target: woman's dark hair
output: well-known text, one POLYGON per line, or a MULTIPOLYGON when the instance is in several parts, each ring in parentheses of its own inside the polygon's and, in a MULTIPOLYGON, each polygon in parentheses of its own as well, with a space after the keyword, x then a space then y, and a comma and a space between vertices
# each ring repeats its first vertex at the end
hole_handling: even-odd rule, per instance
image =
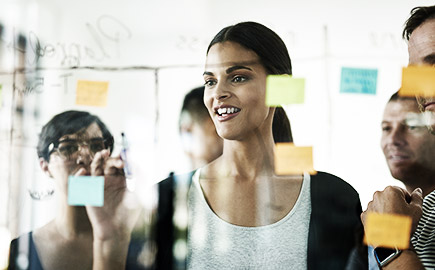
POLYGON ((405 26, 403 31, 402 33, 402 37, 408 41, 413 31, 426 21, 430 19, 434 19, 435 17, 435 6, 422 6, 420 7, 416 7, 412 9, 410 13, 411 15, 407 21, 405 22, 405 26))
POLYGON ((59 139, 63 136, 69 134, 73 134, 88 127, 93 123, 97 124, 102 132, 106 147, 112 152, 113 148, 114 140, 112 135, 104 123, 96 116, 84 111, 72 111, 66 111, 55 116, 43 127, 39 136, 39 139, 37 147, 37 151, 38 157, 42 157, 47 161, 49 161, 50 155, 49 145, 52 144, 57 145, 59 139))
POLYGON ((202 122, 206 117, 210 117, 207 109, 205 105, 203 100, 205 87, 201 86, 193 89, 187 94, 185 95, 181 111, 181 113, 186 112, 188 112, 194 120, 196 122, 202 122))
POLYGON ((282 107, 276 107, 273 120, 272 126, 272 130, 274 141, 275 143, 292 142, 293 142, 293 140, 290 122, 288 118, 286 113, 282 107))
MULTIPOLYGON (((207 50, 207 54, 212 46, 216 44, 228 41, 235 42, 256 53, 259 57, 261 63, 265 68, 267 73, 273 75, 278 75, 285 74, 292 75, 292 69, 290 57, 284 42, 282 40, 275 32, 263 25, 255 22, 244 22, 223 28, 213 39, 210 43, 207 50)), ((282 108, 277 107, 275 111, 272 130, 273 132, 275 142, 293 142, 290 123, 285 112, 282 108)))

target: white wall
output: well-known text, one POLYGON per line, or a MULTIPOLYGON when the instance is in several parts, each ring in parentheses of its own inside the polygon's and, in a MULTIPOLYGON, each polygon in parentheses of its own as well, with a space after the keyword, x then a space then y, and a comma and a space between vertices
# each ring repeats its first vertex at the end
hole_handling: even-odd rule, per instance
MULTIPOLYGON (((52 51, 39 59, 39 66, 45 70, 27 73, 27 78, 44 78, 44 86, 36 93, 28 94, 24 98, 30 109, 26 118, 29 126, 25 131, 29 151, 25 151, 25 156, 31 155, 36 142, 37 130, 55 114, 71 108, 91 111, 101 116, 119 140, 120 131, 127 131, 137 149, 135 164, 149 183, 164 178, 171 170, 182 172, 188 170, 186 158, 182 155, 178 132, 178 116, 184 94, 202 83, 202 67, 208 42, 223 27, 240 21, 251 20, 263 23, 276 31, 287 44, 293 63, 294 76, 306 78, 306 104, 299 106, 286 106, 297 145, 313 145, 316 169, 331 172, 350 182, 360 194, 364 209, 374 192, 390 184, 398 185, 390 176, 380 148, 380 121, 384 105, 389 96, 399 88, 401 67, 407 64, 406 44, 400 37, 403 24, 413 6, 429 5, 428 1, 387 0, 319 0, 297 1, 292 0, 246 1, 201 0, 179 1, 142 1, 136 0, 114 1, 59 1, 51 0, 29 1, 3 1, 0 13, 0 22, 6 27, 0 47, 3 51, 2 72, 12 72, 14 67, 10 60, 13 50, 7 46, 15 31, 25 35, 34 49, 38 38, 43 48, 51 44, 52 51), (377 95, 339 94, 341 66, 378 68, 377 95), (110 81, 108 107, 100 108, 77 106, 74 102, 74 91, 78 79, 110 81), (142 69, 107 71, 80 69, 74 70, 68 69, 69 65, 125 68, 139 65, 142 69), (158 68, 158 92, 156 92, 155 70, 144 67, 158 68), (157 109, 159 113, 158 125, 154 125, 157 109), (70 57, 65 58, 64 49, 70 57)), ((33 202, 32 215, 26 217, 21 232, 44 223, 48 218, 46 209, 54 204, 49 202, 33 202)), ((11 75, 0 75, 0 82, 3 86, 4 106, 0 108, 1 119, 10 119, 12 83, 11 75)), ((32 158, 25 159, 31 171, 22 181, 27 181, 23 187, 34 187, 45 178, 39 171, 34 154, 35 163, 30 166, 32 158)), ((32 71, 34 58, 29 55, 27 67, 32 71)), ((8 164, 7 155, 2 155, 1 163, 8 164)), ((1 125, 2 134, 10 125, 1 125)), ((7 180, 2 173, 2 186, 7 180)), ((32 204, 29 199, 22 204, 32 204)))

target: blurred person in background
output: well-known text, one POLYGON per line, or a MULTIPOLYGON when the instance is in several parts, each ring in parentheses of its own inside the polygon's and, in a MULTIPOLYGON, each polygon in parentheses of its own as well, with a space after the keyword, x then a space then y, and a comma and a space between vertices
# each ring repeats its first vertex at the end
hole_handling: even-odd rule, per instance
MULTIPOLYGON (((101 264, 100 255, 108 247, 119 243, 111 243, 106 241, 107 235, 119 234, 124 236, 121 242, 130 243, 130 234, 118 228, 133 228, 137 215, 126 209, 125 198, 130 195, 126 189, 126 183, 123 168, 123 161, 118 157, 110 157, 113 149, 114 140, 112 135, 106 126, 97 116, 81 111, 66 111, 55 116, 43 127, 39 137, 37 152, 41 169, 46 175, 54 180, 56 187, 57 211, 54 219, 47 224, 12 241, 10 249, 9 269, 35 269, 39 270, 78 269, 90 269, 101 264), (68 176, 92 176, 104 176, 104 203, 103 207, 81 206, 73 206, 68 204, 68 176)), ((127 269, 145 269, 136 262, 136 254, 129 252, 127 258, 127 269)), ((107 260, 103 262, 114 266, 119 265, 118 258, 113 256, 112 260, 107 260)), ((131 203, 128 208, 133 209, 131 203)), ((124 265, 125 261, 120 262, 124 265)))
POLYGON ((204 90, 204 86, 192 90, 185 96, 182 107, 179 120, 179 129, 185 154, 189 157, 191 164, 191 169, 197 169, 213 161, 222 154, 223 144, 223 140, 218 136, 214 125, 203 102, 204 90))

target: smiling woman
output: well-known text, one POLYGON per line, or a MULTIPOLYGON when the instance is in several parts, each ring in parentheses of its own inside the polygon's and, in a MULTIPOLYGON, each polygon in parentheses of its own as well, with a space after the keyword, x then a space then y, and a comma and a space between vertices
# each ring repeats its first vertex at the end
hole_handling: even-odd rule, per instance
MULTIPOLYGON (((170 269, 175 267, 171 253, 176 247, 169 244, 176 237, 171 226, 173 210, 173 197, 187 196, 187 207, 187 257, 185 262, 176 262, 178 266, 192 269, 345 269, 348 262, 356 263, 350 269, 367 269, 367 253, 361 250, 361 259, 357 255, 356 249, 362 239, 361 208, 358 194, 351 186, 336 176, 322 172, 312 175, 305 173, 290 175, 276 175, 274 169, 274 142, 272 125, 276 108, 265 106, 266 79, 269 74, 291 74, 291 62, 286 47, 278 35, 268 28, 255 22, 244 22, 222 29, 210 43, 203 75, 205 83, 204 102, 220 136, 223 140, 223 154, 212 162, 188 175, 189 192, 174 194, 174 188, 182 184, 181 177, 171 177, 159 183, 159 204, 157 225, 157 269, 170 269)), ((106 250, 104 255, 107 260, 117 253, 106 250)), ((126 245, 119 248, 126 251, 126 245)), ((110 241, 117 242, 116 236, 110 241)), ((286 113, 280 109, 278 113, 286 113)))
MULTIPOLYGON (((204 102, 220 136, 224 139, 223 155, 193 173, 188 199, 187 257, 186 264, 188 269, 226 269, 234 267, 241 269, 344 269, 359 239, 355 232, 361 229, 360 213, 361 209, 358 195, 352 187, 342 180, 330 174, 320 172, 316 175, 305 174, 280 176, 274 173, 274 141, 272 124, 277 113, 285 115, 285 111, 265 106, 266 80, 268 74, 291 74, 291 61, 284 43, 273 31, 258 23, 246 22, 225 28, 219 32, 209 45, 204 74, 205 87, 204 102)), ((160 185, 161 199, 171 195, 169 178, 160 185)), ((167 228, 165 220, 172 220, 167 211, 159 219, 158 226, 167 228)), ((166 257, 159 266, 170 264, 171 258, 166 257)), ((171 247, 161 245, 162 254, 171 247)), ((362 268, 366 267, 365 256, 363 251, 362 268)), ((160 231, 162 238, 167 231, 160 231)), ((282 128, 283 123, 274 124, 282 128)))
MULTIPOLYGON (((272 124, 274 108, 269 108, 265 106, 265 97, 266 71, 260 63, 257 55, 252 51, 245 50, 242 46, 237 43, 231 42, 224 42, 212 47, 208 54, 204 79, 206 88, 204 96, 204 101, 215 124, 218 134, 225 139, 246 138, 247 135, 243 134, 243 131, 252 131, 251 125, 258 129, 266 119, 272 124)), ((270 136, 272 133, 271 127, 269 128, 270 136)), ((250 136, 256 136, 253 132, 250 136)))
POLYGON ((204 101, 215 124, 218 133, 224 140, 224 155, 194 173, 192 188, 189 194, 189 216, 188 245, 190 253, 187 260, 188 268, 195 269, 235 267, 245 269, 269 269, 273 268, 310 269, 344 269, 357 238, 354 234, 361 226, 359 218, 361 208, 357 193, 344 181, 332 175, 320 172, 313 177, 308 174, 279 176, 274 173, 274 142, 272 134, 272 124, 276 108, 265 106, 266 79, 269 74, 291 74, 291 61, 284 43, 273 31, 258 23, 246 22, 222 29, 209 44, 204 74, 205 90, 204 101))

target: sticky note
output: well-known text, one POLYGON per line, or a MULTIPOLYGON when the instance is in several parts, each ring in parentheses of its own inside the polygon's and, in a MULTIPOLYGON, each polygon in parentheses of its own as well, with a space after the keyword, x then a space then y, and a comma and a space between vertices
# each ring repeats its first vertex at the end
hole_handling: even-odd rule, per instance
POLYGON ((378 73, 377 69, 370 69, 356 68, 342 67, 341 74, 340 93, 350 93, 367 94, 371 94, 375 95, 377 87, 377 79, 378 73))
POLYGON ((407 249, 409 245, 412 221, 411 217, 402 215, 388 214, 383 214, 372 212, 367 213, 365 228, 365 243, 369 245, 386 247, 390 248, 407 249))
POLYGON ((87 205, 100 207, 104 205, 104 176, 69 176, 68 181, 68 204, 75 206, 83 206, 87 205))
POLYGON ((312 174, 318 173, 314 169, 313 164, 313 160, 312 147, 298 147, 291 143, 277 143, 275 146, 274 160, 275 166, 275 173, 278 175, 284 175, 299 174, 305 172, 312 174))
POLYGON ((401 96, 408 96, 412 97, 416 96, 427 97, 435 97, 435 67, 429 66, 410 66, 402 69, 402 84, 400 89, 398 93, 401 96))
POLYGON ((109 82, 97 81, 90 81, 80 80, 77 82, 76 99, 76 104, 79 105, 96 106, 103 107, 107 105, 108 88, 109 82))
POLYGON ((280 106, 286 104, 300 104, 304 103, 305 83, 305 79, 301 78, 294 78, 289 75, 268 75, 266 82, 266 106, 280 106))

